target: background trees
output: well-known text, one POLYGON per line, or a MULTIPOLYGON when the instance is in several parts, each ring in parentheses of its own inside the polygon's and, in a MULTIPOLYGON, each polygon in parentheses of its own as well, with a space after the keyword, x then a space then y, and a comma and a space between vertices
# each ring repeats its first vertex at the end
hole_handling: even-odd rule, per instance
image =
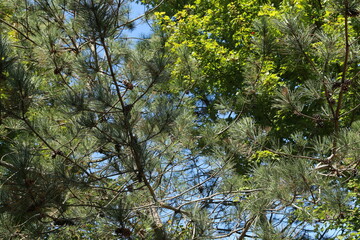
MULTIPOLYGON (((198 64, 201 74, 192 74, 191 69, 187 77, 192 77, 193 83, 186 85, 207 110, 216 122, 220 122, 224 119, 233 123, 223 140, 225 151, 233 153, 238 173, 252 174, 251 183, 257 182, 267 190, 254 198, 261 201, 261 206, 256 205, 257 213, 261 208, 268 216, 267 222, 257 214, 260 223, 257 231, 262 232, 262 238, 277 239, 282 237, 291 224, 279 230, 272 228, 277 225, 271 214, 279 218, 279 209, 293 223, 300 217, 300 225, 306 224, 306 220, 298 215, 301 211, 312 220, 331 222, 344 231, 345 215, 338 213, 356 214, 357 208, 352 199, 356 194, 346 194, 347 188, 355 182, 358 162, 356 152, 358 130, 357 126, 359 102, 352 97, 358 94, 358 60, 356 55, 358 40, 358 3, 351 1, 324 2, 313 1, 252 2, 230 1, 222 1, 207 5, 187 6, 172 19, 165 17, 164 29, 170 32, 170 43, 180 59, 178 67, 182 73, 187 63, 183 56, 184 48, 189 51, 188 59, 198 64), (246 167, 255 162, 261 165, 256 170, 246 167), (205 61, 204 57, 215 59, 205 61), (330 198, 332 203, 326 203, 330 198), (272 231, 272 235, 265 235, 272 231), (312 175, 313 170, 317 176, 312 175)), ((179 84, 186 84, 183 74, 178 74, 179 84)))
POLYGON ((359 110, 359 61, 358 57, 359 7, 357 1, 217 1, 165 2, 151 11, 155 12, 154 35, 133 45, 124 31, 133 27, 133 20, 128 18, 129 3, 122 1, 89 0, 73 1, 37 1, 9 2, 0 6, 3 38, 0 45, 1 127, 1 217, 0 232, 5 238, 58 239, 213 239, 221 238, 256 239, 324 239, 330 237, 356 239, 359 224, 358 219, 359 110))

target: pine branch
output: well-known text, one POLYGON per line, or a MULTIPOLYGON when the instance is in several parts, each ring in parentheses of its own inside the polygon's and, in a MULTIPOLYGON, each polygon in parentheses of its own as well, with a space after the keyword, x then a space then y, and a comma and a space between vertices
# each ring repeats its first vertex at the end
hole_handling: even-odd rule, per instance
POLYGON ((160 3, 155 6, 151 9, 147 11, 143 14, 133 19, 128 21, 125 23, 118 26, 116 27, 120 28, 118 27, 123 27, 128 25, 148 15, 153 12, 157 9, 163 4, 165 0, 161 0, 160 3))
POLYGON ((250 220, 245 223, 245 226, 241 234, 238 238, 238 240, 242 240, 245 239, 246 235, 246 234, 249 230, 251 226, 254 222, 256 218, 254 215, 251 219, 250 217, 250 220))
MULTIPOLYGON (((5 19, 0 18, 0 21, 17 32, 21 35, 26 39, 32 43, 36 46, 38 46, 38 44, 25 34, 17 28, 4 20, 5 19)), ((0 14, 7 15, 4 12, 0 11, 0 14)))
POLYGON ((339 118, 341 118, 354 111, 358 109, 359 109, 360 105, 359 103, 358 105, 357 105, 353 108, 346 112, 340 115, 339 118))
POLYGON ((54 154, 61 156, 73 164, 81 169, 83 173, 85 173, 88 177, 93 178, 97 178, 94 176, 90 173, 82 166, 78 164, 74 161, 68 156, 66 156, 63 152, 52 147, 35 129, 31 124, 24 114, 22 119, 32 132, 48 147, 53 153, 54 154))
POLYGON ((11 164, 6 162, 7 161, 3 161, 3 158, 13 153, 8 153, 4 155, 1 157, 0 164, 0 166, 4 167, 13 171, 17 171, 18 170, 15 166, 11 164))
POLYGON ((342 106, 343 102, 343 96, 345 91, 343 86, 345 82, 347 74, 348 64, 348 60, 350 52, 349 38, 348 27, 348 16, 347 11, 349 7, 348 2, 347 0, 345 2, 345 9, 344 20, 345 26, 344 30, 345 38, 345 55, 344 59, 342 76, 341 81, 341 86, 336 108, 334 117, 335 127, 335 137, 333 141, 333 154, 337 153, 336 152, 337 144, 337 138, 339 133, 340 115, 340 110, 342 106))
POLYGON ((226 229, 220 229, 218 228, 217 230, 225 231, 229 231, 229 233, 217 236, 212 237, 212 239, 221 239, 226 238, 231 236, 235 233, 239 233, 240 231, 244 231, 244 228, 240 228, 228 229, 230 230, 226 229))
POLYGON ((288 154, 286 153, 280 152, 267 148, 265 149, 275 154, 294 158, 306 159, 315 161, 320 162, 327 162, 331 160, 334 156, 333 154, 327 158, 325 159, 318 158, 305 156, 299 155, 288 154))

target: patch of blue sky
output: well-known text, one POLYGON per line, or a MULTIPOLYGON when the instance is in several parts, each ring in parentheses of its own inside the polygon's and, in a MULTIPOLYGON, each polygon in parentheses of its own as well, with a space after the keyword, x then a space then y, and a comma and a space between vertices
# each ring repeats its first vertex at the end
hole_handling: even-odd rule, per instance
POLYGON ((124 31, 125 35, 126 35, 131 38, 138 39, 146 38, 150 36, 152 32, 152 21, 149 19, 144 15, 149 9, 149 8, 143 5, 138 3, 132 2, 129 7, 130 7, 129 16, 130 21, 134 19, 138 19, 134 21, 134 27, 132 30, 128 30, 124 31))

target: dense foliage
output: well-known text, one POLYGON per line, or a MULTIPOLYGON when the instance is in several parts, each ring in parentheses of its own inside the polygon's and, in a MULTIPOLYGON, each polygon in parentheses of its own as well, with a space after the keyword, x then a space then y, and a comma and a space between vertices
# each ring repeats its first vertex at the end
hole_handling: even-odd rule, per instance
POLYGON ((282 239, 358 239, 360 235, 360 182, 358 174, 360 159, 360 63, 359 59, 360 3, 354 0, 242 0, 142 1, 148 10, 144 17, 153 20, 152 37, 132 41, 131 31, 136 26, 137 18, 129 19, 132 2, 120 0, 28 0, 20 1, 10 0, 0 3, 0 185, 0 236, 5 239, 282 239))

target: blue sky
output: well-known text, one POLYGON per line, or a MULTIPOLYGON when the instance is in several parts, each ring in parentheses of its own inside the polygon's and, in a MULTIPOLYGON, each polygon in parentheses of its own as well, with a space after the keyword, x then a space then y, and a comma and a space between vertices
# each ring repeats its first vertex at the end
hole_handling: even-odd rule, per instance
MULTIPOLYGON (((148 21, 147 22, 145 18, 141 18, 135 22, 135 28, 133 31, 127 32, 127 35, 130 37, 143 37, 144 35, 147 36, 151 34, 151 28, 148 21)), ((143 5, 132 2, 130 5, 130 19, 133 19, 141 15, 146 11, 146 7, 143 5)))

